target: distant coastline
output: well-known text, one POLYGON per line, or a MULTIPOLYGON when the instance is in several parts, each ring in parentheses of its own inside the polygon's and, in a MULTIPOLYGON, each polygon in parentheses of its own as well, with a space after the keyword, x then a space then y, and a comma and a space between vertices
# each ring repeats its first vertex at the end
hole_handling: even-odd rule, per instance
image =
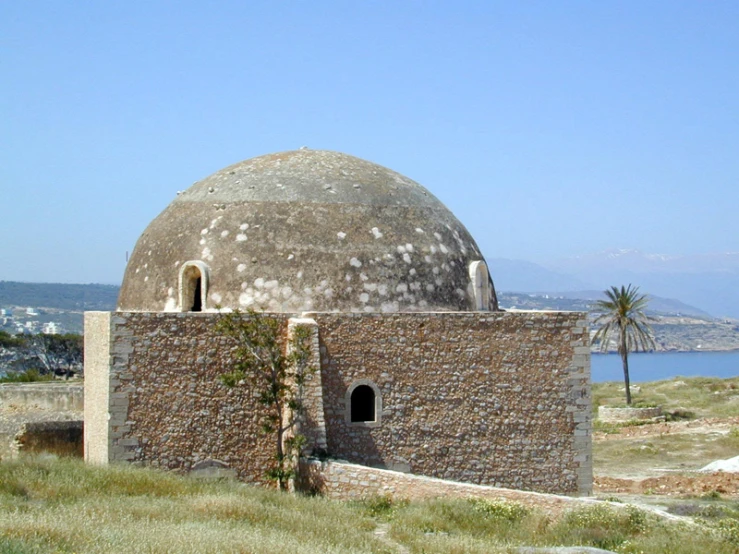
MULTIPOLYGON (((87 310, 100 311, 115 311, 119 287, 114 285, 80 284, 29 283, 0 281, 0 329, 9 333, 26 332, 36 333, 45 330, 58 333, 83 333, 83 312, 87 310)), ((650 305, 656 310, 650 314, 655 318, 652 324, 659 353, 726 352, 739 352, 739 320, 709 317, 706 313, 673 300, 654 298, 650 305)), ((498 293, 500 304, 513 311, 520 310, 571 311, 588 312, 596 292, 583 291, 569 294, 515 293, 502 291, 498 293)), ((599 353, 595 347, 593 353, 599 353)))

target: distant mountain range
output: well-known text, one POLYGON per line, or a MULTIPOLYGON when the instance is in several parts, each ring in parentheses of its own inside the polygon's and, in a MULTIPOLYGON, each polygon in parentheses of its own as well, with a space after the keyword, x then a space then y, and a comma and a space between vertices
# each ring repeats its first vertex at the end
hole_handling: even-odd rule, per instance
MULTIPOLYGON (((585 290, 581 291, 539 293, 524 293, 498 292, 499 303, 503 309, 582 311, 589 311, 594 302, 603 298, 603 292, 599 290, 585 290)), ((647 312, 652 315, 686 316, 694 318, 711 320, 715 318, 703 310, 676 300, 650 295, 650 299, 647 312)))
MULTIPOLYGON (((0 281, 0 306, 3 310, 0 320, 0 331, 16 332, 19 326, 26 331, 39 332, 42 325, 52 322, 60 325, 64 332, 82 333, 83 311, 90 310, 111 311, 115 309, 119 286, 92 284, 85 285, 30 283, 0 281)), ((496 276, 496 285, 500 306, 507 310, 559 310, 587 312, 594 301, 602 297, 602 290, 551 290, 557 287, 576 287, 583 284, 582 280, 527 262, 489 260, 491 271, 496 276), (506 292, 506 290, 521 290, 525 286, 533 292, 506 292)), ((658 351, 712 351, 739 350, 739 324, 735 321, 714 319, 706 311, 679 301, 650 294, 649 314, 655 317, 653 326, 658 351)))
POLYGON ((639 286, 641 291, 661 300, 675 299, 694 310, 717 317, 739 318, 739 252, 677 256, 646 254, 636 250, 609 250, 604 252, 562 259, 541 264, 509 259, 488 259, 488 264, 497 290, 504 291, 550 293, 566 293, 580 297, 583 291, 601 291, 613 285, 632 284, 639 286))
POLYGON ((103 311, 109 311, 115 309, 119 289, 117 285, 86 284, 32 283, 24 282, 0 281, 0 307, 4 308, 13 306, 40 307, 77 312, 98 310, 103 311))

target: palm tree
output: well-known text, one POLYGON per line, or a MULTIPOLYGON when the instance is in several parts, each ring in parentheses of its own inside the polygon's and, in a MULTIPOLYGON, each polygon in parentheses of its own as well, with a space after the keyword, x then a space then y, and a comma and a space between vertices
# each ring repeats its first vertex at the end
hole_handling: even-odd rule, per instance
POLYGON ((593 338, 593 342, 599 342, 601 351, 607 351, 611 338, 615 338, 618 345, 617 350, 622 359, 627 405, 631 405, 628 359, 629 351, 653 350, 655 346, 652 330, 648 322, 650 318, 643 313, 648 303, 648 296, 639 293, 639 288, 630 284, 619 288, 614 286, 603 292, 608 299, 597 301, 594 306, 593 311, 600 314, 596 319, 595 324, 600 326, 593 338))

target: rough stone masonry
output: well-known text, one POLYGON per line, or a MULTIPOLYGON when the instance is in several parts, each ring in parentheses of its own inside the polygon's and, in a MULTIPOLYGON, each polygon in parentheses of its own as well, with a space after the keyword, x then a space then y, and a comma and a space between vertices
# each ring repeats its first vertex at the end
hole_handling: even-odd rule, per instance
MULTIPOLYGON (((544 492, 589 494, 592 484, 590 391, 586 320, 578 313, 476 313, 376 314, 309 314, 317 331, 314 356, 320 360, 320 370, 305 386, 308 410, 301 431, 310 438, 309 449, 339 459, 375 467, 465 482, 544 492), (347 391, 358 383, 371 383, 379 392, 381 410, 372 422, 351 422, 347 391)), ((230 345, 213 331, 218 314, 88 313, 85 320, 89 332, 86 347, 85 451, 87 460, 100 463, 123 460, 186 472, 212 461, 234 470, 243 481, 262 483, 273 452, 272 440, 260 431, 261 405, 249 380, 232 390, 222 385, 217 377, 231 368, 230 345)), ((282 320, 285 334, 291 318, 287 314, 269 314, 282 320)))

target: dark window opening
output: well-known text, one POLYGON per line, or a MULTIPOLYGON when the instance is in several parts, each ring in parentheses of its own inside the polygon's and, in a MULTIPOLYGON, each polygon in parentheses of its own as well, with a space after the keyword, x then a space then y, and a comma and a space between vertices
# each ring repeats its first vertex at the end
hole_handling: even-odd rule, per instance
POLYGON ((202 281, 201 277, 197 277, 195 284, 193 302, 190 311, 194 312, 198 312, 202 311, 202 304, 201 291, 202 281))
POLYGON ((208 309, 207 303, 208 285, 208 267, 202 261, 189 261, 182 264, 179 273, 179 298, 178 309, 183 312, 202 312, 208 309))
POLYGON ((375 413, 375 393, 371 386, 365 385, 358 385, 352 392, 350 401, 351 403, 351 422, 373 422, 376 420, 375 413))

